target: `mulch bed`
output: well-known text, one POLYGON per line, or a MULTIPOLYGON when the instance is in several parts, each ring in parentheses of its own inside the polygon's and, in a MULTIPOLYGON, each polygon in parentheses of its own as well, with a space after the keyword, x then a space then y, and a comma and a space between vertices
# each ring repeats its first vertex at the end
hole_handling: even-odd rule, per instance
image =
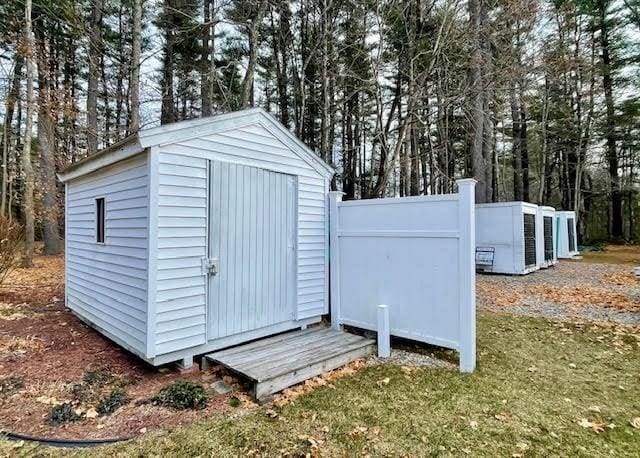
POLYGON ((250 407, 251 403, 234 380, 217 367, 206 373, 182 375, 173 367, 154 368, 119 347, 79 321, 63 304, 63 257, 36 257, 34 268, 14 270, 0 287, 0 412, 0 429, 18 433, 57 438, 101 438, 133 436, 149 431, 170 428, 195 421, 213 414, 236 411, 230 404, 243 408, 250 407), (162 388, 177 380, 188 380, 201 384, 207 391, 209 401, 205 409, 179 411, 146 403, 137 405, 136 401, 148 400, 162 388), (96 399, 78 399, 77 387, 94 371, 99 374, 108 374, 104 389, 108 391, 113 383, 123 387, 129 402, 110 415, 95 416, 96 399), (48 422, 53 405, 71 401, 83 419, 52 426, 48 422), (212 382, 223 377, 238 390, 220 396, 211 389, 212 382), (232 397, 238 397, 241 402, 229 402, 232 397))

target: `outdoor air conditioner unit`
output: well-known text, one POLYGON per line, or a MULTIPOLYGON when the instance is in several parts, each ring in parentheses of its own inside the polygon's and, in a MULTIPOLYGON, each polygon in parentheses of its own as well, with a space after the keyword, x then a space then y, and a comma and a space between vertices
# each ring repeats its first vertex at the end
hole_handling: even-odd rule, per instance
POLYGON ((557 264, 556 239, 556 231, 555 208, 547 206, 539 206, 537 216, 537 247, 538 263, 541 268, 547 268, 557 264))
POLYGON ((557 257, 568 259, 573 258, 579 254, 578 250, 576 224, 576 216, 574 211, 556 211, 557 251, 557 257))
POLYGON ((538 206, 527 202, 505 202, 501 203, 480 204, 476 205, 476 267, 479 272, 524 275, 539 269, 537 220, 538 206))

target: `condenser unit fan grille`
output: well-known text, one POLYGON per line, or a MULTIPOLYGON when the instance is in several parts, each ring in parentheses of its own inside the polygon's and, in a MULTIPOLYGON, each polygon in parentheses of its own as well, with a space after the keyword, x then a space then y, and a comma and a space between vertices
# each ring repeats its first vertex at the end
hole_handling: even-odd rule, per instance
POLYGON ((552 217, 545 216, 543 219, 544 237, 544 257, 545 261, 553 260, 553 232, 552 217))
POLYGON ((569 246, 569 251, 572 252, 576 250, 575 243, 575 230, 574 219, 572 218, 568 218, 567 221, 568 228, 569 246))
POLYGON ((535 215, 531 214, 524 214, 524 237, 525 259, 525 266, 528 267, 536 265, 536 248, 535 225, 535 215))

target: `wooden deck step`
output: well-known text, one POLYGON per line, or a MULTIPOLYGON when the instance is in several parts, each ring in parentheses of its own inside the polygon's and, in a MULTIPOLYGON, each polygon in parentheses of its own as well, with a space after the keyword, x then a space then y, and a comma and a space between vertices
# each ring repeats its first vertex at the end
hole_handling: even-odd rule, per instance
POLYGON ((347 364, 373 352, 375 348, 375 341, 342 331, 338 331, 321 326, 303 329, 263 339, 205 355, 206 359, 214 364, 220 364, 254 383, 253 395, 258 400, 263 400, 272 394, 296 384, 347 364))

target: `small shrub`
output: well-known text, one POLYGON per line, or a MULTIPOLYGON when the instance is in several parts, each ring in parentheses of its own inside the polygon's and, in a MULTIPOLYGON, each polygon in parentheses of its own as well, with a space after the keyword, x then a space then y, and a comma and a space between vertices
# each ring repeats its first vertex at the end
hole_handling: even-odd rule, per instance
POLYGON ((100 387, 106 385, 110 383, 114 380, 114 375, 106 369, 98 369, 94 370, 90 370, 85 372, 83 378, 83 382, 88 385, 100 387))
POLYGON ((10 221, 4 217, 0 217, 0 285, 10 272, 19 265, 23 244, 23 229, 21 225, 10 221))
POLYGON ((234 396, 235 397, 231 397, 228 402, 229 406, 236 408, 240 406, 241 404, 240 399, 234 396))
POLYGON ((190 381, 177 381, 159 390, 161 391, 151 399, 154 404, 166 407, 169 407, 180 410, 192 409, 196 410, 200 410, 205 408, 207 404, 208 398, 207 394, 201 385, 190 381))
POLYGON ((116 388, 111 391, 108 395, 101 399, 97 406, 96 410, 100 416, 107 416, 113 413, 122 406, 128 403, 129 400, 124 390, 120 388, 116 388))
POLYGON ((61 404, 57 405, 52 408, 50 413, 48 419, 49 424, 53 426, 58 426, 64 423, 81 420, 81 416, 76 413, 72 404, 68 402, 61 404))

